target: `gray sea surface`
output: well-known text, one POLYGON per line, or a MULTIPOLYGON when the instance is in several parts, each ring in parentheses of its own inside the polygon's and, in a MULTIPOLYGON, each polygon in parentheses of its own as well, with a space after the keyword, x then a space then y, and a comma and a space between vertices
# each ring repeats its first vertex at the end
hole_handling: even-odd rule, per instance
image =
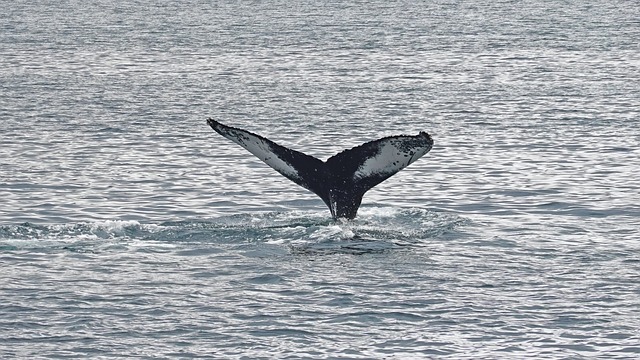
POLYGON ((84 358, 355 359, 460 358, 631 359, 640 357, 640 11, 636 1, 352 1, 134 1, 4 1, 0 28, 0 358, 84 358), (334 221, 320 198, 287 180, 240 147, 210 130, 205 121, 207 117, 257 133, 281 144, 324 160, 339 151, 385 136, 429 131, 436 144, 426 156, 367 193, 355 221, 334 221))

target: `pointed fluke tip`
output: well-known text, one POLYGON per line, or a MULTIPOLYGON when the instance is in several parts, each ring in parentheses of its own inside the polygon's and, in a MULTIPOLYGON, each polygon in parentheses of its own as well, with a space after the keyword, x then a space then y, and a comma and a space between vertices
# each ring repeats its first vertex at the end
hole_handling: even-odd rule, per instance
POLYGON ((208 118, 207 120, 207 124, 214 130, 219 133, 223 129, 223 125, 221 124, 217 121, 212 118, 208 118))
POLYGON ((419 136, 420 136, 427 140, 429 143, 433 144, 433 137, 432 139, 431 135, 424 131, 420 131, 419 136))

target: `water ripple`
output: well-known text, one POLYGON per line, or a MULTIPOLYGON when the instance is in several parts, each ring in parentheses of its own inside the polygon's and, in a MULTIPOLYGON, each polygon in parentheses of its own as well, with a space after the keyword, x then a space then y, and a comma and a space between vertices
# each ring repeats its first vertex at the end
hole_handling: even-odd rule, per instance
POLYGON ((366 3, 284 2, 211 2, 192 0, 187 3, 113 2, 12 2, 0 19, 0 93, 0 330, 0 357, 199 358, 637 358, 640 351, 638 206, 640 75, 638 6, 616 1, 486 2, 433 2, 371 1, 366 3), (277 174, 238 147, 213 133, 203 120, 210 116, 232 125, 248 129, 294 149, 325 159, 337 152, 383 136, 428 131, 436 141, 430 154, 365 194, 357 220, 333 223, 323 201, 277 174))

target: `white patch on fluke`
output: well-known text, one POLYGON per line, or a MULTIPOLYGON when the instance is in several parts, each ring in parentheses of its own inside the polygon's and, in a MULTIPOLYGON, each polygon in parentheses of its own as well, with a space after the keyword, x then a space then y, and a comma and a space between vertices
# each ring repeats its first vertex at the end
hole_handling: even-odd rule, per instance
POLYGON ((407 142, 400 139, 394 139, 380 144, 379 150, 377 154, 363 162, 358 168, 353 177, 355 181, 377 174, 395 174, 424 155, 430 150, 430 146, 408 146, 407 142))
POLYGON ((297 170, 288 163, 279 158, 271 149, 270 145, 262 139, 259 138, 249 133, 235 130, 225 132, 224 136, 238 144, 244 148, 274 169, 286 177, 290 177, 299 178, 297 170))

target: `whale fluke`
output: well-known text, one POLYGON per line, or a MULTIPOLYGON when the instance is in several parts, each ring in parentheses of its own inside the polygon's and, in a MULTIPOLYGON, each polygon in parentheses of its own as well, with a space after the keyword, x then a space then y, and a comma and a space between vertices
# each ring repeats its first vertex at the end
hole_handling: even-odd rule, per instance
POLYGON ((429 134, 422 132, 414 136, 405 135, 384 137, 341 152, 324 161, 298 151, 287 148, 261 136, 245 130, 224 125, 210 118, 206 121, 216 132, 243 147, 285 177, 319 196, 329 208, 334 219, 341 218, 354 219, 364 195, 367 191, 409 165, 430 151, 434 142, 429 134))

